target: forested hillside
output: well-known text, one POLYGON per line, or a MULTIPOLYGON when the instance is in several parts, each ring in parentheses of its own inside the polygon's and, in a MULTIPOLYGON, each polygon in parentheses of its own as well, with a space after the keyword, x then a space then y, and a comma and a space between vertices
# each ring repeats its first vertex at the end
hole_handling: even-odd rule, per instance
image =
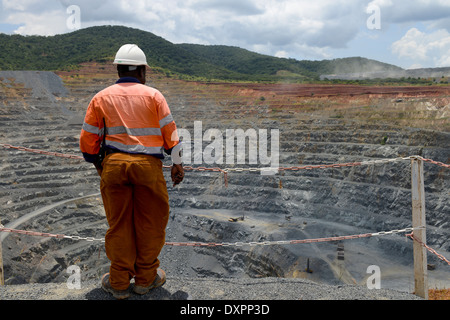
POLYGON ((311 61, 280 58, 258 54, 241 48, 226 46, 210 46, 187 44, 174 44, 149 32, 131 28, 118 26, 101 26, 83 29, 70 33, 52 36, 28 36, 0 34, 0 70, 71 70, 81 62, 98 61, 111 61, 120 45, 127 43, 134 43, 140 46, 147 55, 148 61, 150 66, 168 74, 176 74, 185 78, 193 78, 254 81, 273 81, 282 78, 296 81, 309 80, 318 80, 321 74, 374 71, 383 71, 402 70, 397 67, 372 60, 361 58, 352 58, 317 61, 311 61))

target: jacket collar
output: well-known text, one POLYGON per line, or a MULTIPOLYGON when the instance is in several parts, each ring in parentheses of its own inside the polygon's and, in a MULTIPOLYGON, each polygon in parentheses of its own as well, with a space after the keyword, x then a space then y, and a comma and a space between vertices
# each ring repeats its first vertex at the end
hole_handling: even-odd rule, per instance
POLYGON ((123 83, 141 83, 137 78, 131 77, 123 77, 118 80, 117 80, 116 84, 123 83))

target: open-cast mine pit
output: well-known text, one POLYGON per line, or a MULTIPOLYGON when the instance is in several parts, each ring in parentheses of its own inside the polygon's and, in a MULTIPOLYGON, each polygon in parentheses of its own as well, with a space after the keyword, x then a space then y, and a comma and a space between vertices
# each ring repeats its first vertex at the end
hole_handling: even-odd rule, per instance
MULTIPOLYGON (((412 240, 403 233, 374 237, 318 243, 278 244, 273 242, 363 234, 402 229, 411 227, 411 184, 410 161, 405 160, 364 165, 305 170, 283 170, 274 175, 263 175, 257 171, 229 171, 226 176, 221 171, 187 170, 185 181, 177 187, 168 186, 172 214, 167 229, 167 243, 159 259, 169 277, 204 278, 301 278, 327 284, 354 284, 365 286, 369 276, 368 267, 374 265, 381 269, 381 287, 410 292, 414 291, 412 240), (175 245, 194 242, 212 244, 207 246, 175 245)), ((202 121, 202 130, 217 129, 225 134, 225 130, 278 129, 280 133, 279 167, 348 163, 404 157, 415 155, 445 163, 450 161, 449 126, 450 100, 449 87, 423 88, 367 88, 339 87, 336 93, 331 87, 292 85, 251 85, 185 82, 154 73, 149 75, 148 84, 157 88, 166 96, 178 127, 193 133, 195 121, 202 121)), ((1 223, 7 228, 73 236, 71 240, 1 232, 5 281, 7 285, 34 283, 65 282, 68 277, 67 268, 72 265, 80 266, 83 280, 99 279, 109 268, 102 241, 79 240, 75 237, 103 239, 107 226, 99 190, 100 179, 94 167, 78 159, 63 158, 5 147, 0 150, 0 175, 1 223)), ((75 72, 0 72, 0 140, 2 144, 79 156, 78 140, 86 107, 95 93, 113 83, 116 76, 112 69, 92 63, 75 72)), ((427 244, 448 258, 450 251, 450 207, 449 202, 450 172, 448 168, 425 162, 427 244)), ((449 265, 429 253, 429 287, 450 287, 449 265)), ((193 155, 191 167, 247 168, 256 166, 229 163, 197 164, 193 155)), ((201 151, 211 143, 204 140, 201 151)))

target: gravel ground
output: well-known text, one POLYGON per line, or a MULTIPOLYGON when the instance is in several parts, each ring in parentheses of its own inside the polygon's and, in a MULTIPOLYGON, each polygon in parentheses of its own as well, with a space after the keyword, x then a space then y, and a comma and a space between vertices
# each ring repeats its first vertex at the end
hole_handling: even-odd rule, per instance
MULTIPOLYGON (((226 279, 200 278, 168 278, 164 286, 156 289, 143 296, 132 294, 129 300, 248 300, 421 300, 421 298, 408 293, 388 289, 370 290, 362 286, 343 285, 335 286, 325 285, 302 279, 271 278, 255 279, 251 278, 239 279, 230 278, 226 279)), ((0 300, 115 300, 112 296, 101 289, 99 281, 82 282, 81 289, 69 289, 67 283, 59 283, 16 285, 3 286, 0 291, 0 300)))
POLYGON ((7 84, 11 81, 8 79, 15 79, 15 82, 19 83, 23 83, 26 88, 32 89, 32 94, 33 98, 43 99, 48 98, 51 102, 55 102, 55 96, 59 97, 68 95, 68 91, 65 87, 60 77, 58 77, 55 73, 47 71, 0 71, 0 78, 5 78, 4 82, 7 84))

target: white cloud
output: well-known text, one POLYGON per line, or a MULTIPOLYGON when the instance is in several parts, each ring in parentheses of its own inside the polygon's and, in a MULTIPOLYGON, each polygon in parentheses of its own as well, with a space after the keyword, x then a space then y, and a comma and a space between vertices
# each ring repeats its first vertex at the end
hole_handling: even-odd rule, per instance
POLYGON ((390 24, 395 23, 400 23, 431 22, 438 23, 445 21, 448 23, 448 18, 450 15, 450 2, 447 0, 412 0, 408 1, 400 0, 372 0, 369 5, 374 5, 380 8, 384 23, 390 24))
MULTIPOLYGON (((430 28, 427 35, 421 35, 413 31, 397 42, 392 48, 397 56, 414 57, 424 60, 416 63, 426 63, 430 56, 431 43, 427 39, 438 29, 450 30, 450 1, 446 0, 368 0, 219 0, 70 0, 49 1, 27 0, 1 0, 0 24, 17 25, 16 33, 27 35, 35 34, 50 35, 73 31, 66 27, 68 16, 66 9, 71 5, 79 6, 81 11, 81 28, 106 24, 128 26, 148 31, 175 43, 219 44, 237 46, 269 55, 287 56, 299 59, 331 59, 336 52, 355 52, 351 55, 359 55, 363 48, 348 48, 356 38, 360 44, 364 41, 384 41, 393 36, 389 34, 390 25, 398 23, 408 25, 410 29, 420 21, 430 28), (366 11, 369 5, 379 6, 381 15, 381 31, 377 34, 366 28, 369 15, 366 11), (412 50, 418 50, 412 55, 412 50)), ((436 63, 445 64, 448 56, 444 51, 448 47, 440 48, 435 45, 442 56, 433 55, 436 63)), ((447 34, 435 34, 445 38, 447 34)), ((388 41, 391 43, 399 38, 388 41)))
POLYGON ((133 1, 65 0, 46 2, 31 0, 3 0, 3 9, 9 13, 6 22, 24 25, 15 31, 23 35, 38 34, 48 35, 71 31, 66 28, 66 20, 68 16, 65 10, 69 5, 78 5, 81 10, 81 27, 98 25, 107 21, 111 23, 137 27, 154 33, 176 43, 191 42, 206 44, 220 44, 240 46, 249 49, 257 47, 269 55, 284 50, 288 56, 299 56, 319 53, 323 59, 327 54, 327 48, 342 48, 358 33, 359 26, 365 24, 366 14, 360 0, 324 0, 320 1, 298 0, 226 0, 137 0, 133 1))
POLYGON ((400 58, 405 58, 414 60, 417 63, 423 63, 437 67, 450 67, 450 33, 443 29, 428 33, 420 31, 416 28, 412 28, 400 39, 392 44, 392 52, 400 58))
POLYGON ((286 51, 280 50, 282 51, 277 51, 274 56, 276 57, 283 58, 289 58, 288 53, 286 51))
POLYGON ((23 0, 19 1, 9 0, 2 0, 3 10, 8 10, 25 11, 29 9, 30 9, 30 7, 36 4, 36 1, 30 0, 23 0))
POLYGON ((427 51, 426 44, 424 40, 426 35, 415 28, 412 28, 399 40, 393 43, 392 48, 393 53, 398 55, 401 58, 407 57, 408 58, 417 58, 423 60, 427 58, 427 51))
POLYGON ((37 34, 42 35, 54 35, 58 33, 63 33, 69 31, 66 25, 66 21, 70 15, 65 15, 58 11, 49 11, 38 15, 32 13, 26 12, 17 12, 9 15, 5 22, 13 24, 20 22, 21 26, 16 29, 13 33, 24 35, 33 35, 37 34))

